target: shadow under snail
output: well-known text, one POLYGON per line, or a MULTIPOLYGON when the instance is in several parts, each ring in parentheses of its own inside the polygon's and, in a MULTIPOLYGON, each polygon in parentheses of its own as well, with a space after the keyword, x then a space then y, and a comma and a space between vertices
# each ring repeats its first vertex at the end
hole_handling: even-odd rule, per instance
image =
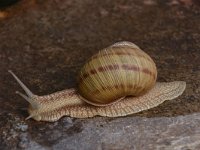
POLYGON ((9 71, 28 95, 25 95, 17 91, 15 92, 31 103, 28 109, 29 115, 26 119, 32 118, 38 121, 55 121, 66 115, 77 118, 85 118, 97 116, 117 117, 124 116, 135 113, 155 107, 167 100, 171 100, 182 94, 187 84, 183 81, 165 82, 156 82, 157 76, 157 70, 153 59, 133 43, 124 41, 125 42, 118 42, 100 51, 89 59, 85 65, 81 69, 79 76, 77 89, 73 88, 59 91, 49 95, 41 96, 36 95, 31 92, 12 71, 9 71))

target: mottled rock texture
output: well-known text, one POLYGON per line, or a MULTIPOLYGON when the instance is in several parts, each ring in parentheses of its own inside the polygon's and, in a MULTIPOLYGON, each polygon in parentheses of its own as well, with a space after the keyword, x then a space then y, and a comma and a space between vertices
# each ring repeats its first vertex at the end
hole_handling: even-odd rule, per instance
POLYGON ((12 6, 0 9, 0 105, 0 149, 95 149, 140 149, 144 150, 165 149, 187 150, 200 149, 200 31, 200 2, 197 0, 155 0, 106 0, 102 1, 98 0, 68 0, 64 1, 60 0, 21 0, 12 6), (121 118, 111 118, 97 117, 89 119, 76 119, 65 117, 55 123, 39 122, 32 120, 25 120, 28 114, 25 109, 28 104, 20 97, 14 94, 15 90, 23 91, 6 70, 12 69, 27 85, 34 93, 41 95, 76 86, 76 76, 86 60, 100 49, 121 40, 125 40, 133 42, 139 46, 155 60, 158 68, 158 81, 166 81, 183 80, 187 82, 187 88, 183 95, 173 101, 168 101, 157 107, 147 111, 121 118))

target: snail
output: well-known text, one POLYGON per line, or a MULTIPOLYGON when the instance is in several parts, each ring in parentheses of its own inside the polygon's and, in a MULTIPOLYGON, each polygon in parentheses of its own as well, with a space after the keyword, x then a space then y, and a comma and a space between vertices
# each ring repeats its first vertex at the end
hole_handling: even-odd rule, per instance
POLYGON ((68 89, 43 96, 34 95, 10 69, 9 71, 26 93, 27 95, 21 93, 17 91, 15 92, 18 94, 30 103, 28 110, 29 115, 26 119, 32 118, 37 121, 47 121, 52 122, 57 120, 64 116, 68 116, 78 118, 87 118, 97 116, 117 117, 124 116, 135 113, 155 107, 167 100, 171 100, 182 94, 187 84, 183 81, 165 82, 156 82, 157 76, 157 69, 155 64, 151 57, 143 51, 136 45, 130 42, 125 41, 121 42, 118 42, 100 51, 91 57, 82 68, 79 74, 77 88, 68 89))

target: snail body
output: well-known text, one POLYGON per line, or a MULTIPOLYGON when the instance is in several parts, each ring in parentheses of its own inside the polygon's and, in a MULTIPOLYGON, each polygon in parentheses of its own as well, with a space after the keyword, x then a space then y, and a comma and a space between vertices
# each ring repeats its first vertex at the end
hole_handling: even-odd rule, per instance
POLYGON ((124 116, 135 113, 155 107, 162 103, 166 100, 170 100, 175 98, 182 94, 187 84, 183 81, 167 82, 156 82, 157 74, 156 66, 151 57, 134 44, 130 42, 118 42, 100 51, 95 55, 91 57, 81 69, 78 80, 78 89, 68 89, 44 96, 38 96, 32 93, 11 70, 10 72, 25 91, 28 96, 25 95, 19 92, 15 92, 20 95, 30 103, 28 110, 30 116, 26 119, 32 118, 38 121, 55 121, 66 115, 69 116, 79 118, 85 118, 97 116, 102 116, 113 117, 124 116))

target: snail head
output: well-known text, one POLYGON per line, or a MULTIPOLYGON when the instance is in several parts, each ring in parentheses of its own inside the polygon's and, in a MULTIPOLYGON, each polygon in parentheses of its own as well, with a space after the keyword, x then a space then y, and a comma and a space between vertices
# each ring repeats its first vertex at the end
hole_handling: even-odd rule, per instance
POLYGON ((18 91, 14 92, 24 98, 25 100, 29 102, 30 105, 29 110, 28 109, 30 115, 25 119, 28 119, 33 118, 37 120, 40 120, 40 118, 39 114, 37 114, 33 113, 38 111, 35 111, 40 109, 40 103, 38 103, 38 100, 40 97, 32 93, 22 81, 10 70, 7 71, 12 75, 22 88, 25 91, 26 95, 18 91))

